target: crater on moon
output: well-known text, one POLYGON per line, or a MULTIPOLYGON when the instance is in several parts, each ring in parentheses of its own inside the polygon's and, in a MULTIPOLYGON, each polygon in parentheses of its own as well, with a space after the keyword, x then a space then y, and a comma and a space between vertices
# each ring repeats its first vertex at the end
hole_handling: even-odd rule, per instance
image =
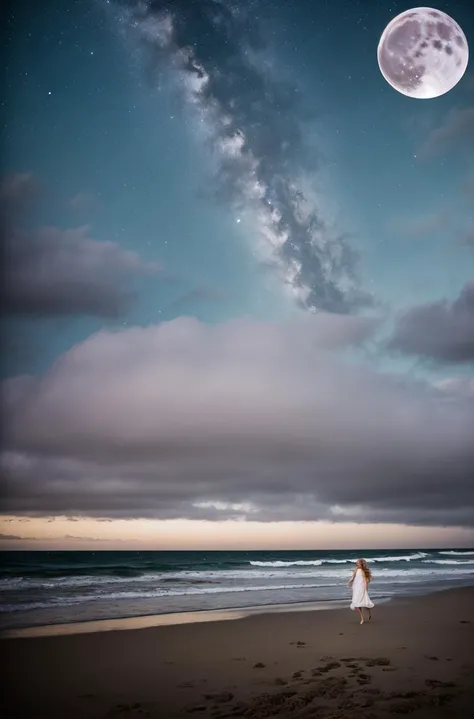
POLYGON ((468 64, 468 44, 463 31, 453 18, 442 12, 431 8, 421 7, 403 12, 392 20, 385 29, 381 37, 378 48, 378 63, 383 76, 392 87, 401 93, 414 98, 425 99, 436 97, 446 93, 454 87, 463 76, 468 64))

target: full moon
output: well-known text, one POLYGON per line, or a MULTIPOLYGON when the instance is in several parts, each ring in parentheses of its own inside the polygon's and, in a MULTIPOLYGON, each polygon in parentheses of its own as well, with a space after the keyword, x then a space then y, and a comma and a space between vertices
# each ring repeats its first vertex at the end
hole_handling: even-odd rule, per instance
POLYGON ((464 33, 455 20, 445 13, 428 7, 420 7, 401 13, 388 24, 381 37, 378 47, 378 63, 382 74, 388 83, 397 91, 407 96, 420 99, 429 99, 445 94, 457 84, 464 74, 467 67, 469 54, 467 40, 464 33))

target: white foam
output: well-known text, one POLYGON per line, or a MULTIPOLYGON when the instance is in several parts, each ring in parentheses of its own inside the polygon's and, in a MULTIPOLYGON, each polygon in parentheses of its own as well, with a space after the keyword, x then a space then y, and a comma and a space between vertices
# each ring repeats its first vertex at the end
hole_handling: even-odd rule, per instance
POLYGON ((250 565, 254 566, 265 567, 280 567, 303 566, 321 566, 323 562, 322 560, 296 560, 294 561, 272 561, 268 562, 258 561, 250 561, 250 565))
MULTIPOLYGON (((270 567, 279 568, 297 566, 321 566, 327 564, 344 564, 349 563, 354 564, 356 560, 354 558, 334 559, 324 559, 284 561, 283 560, 267 561, 250 561, 250 565, 261 567, 270 567)), ((384 556, 368 558, 366 562, 377 562, 414 561, 428 556, 427 552, 417 552, 413 554, 397 556, 384 556)))
POLYGON ((474 555, 474 551, 469 550, 463 551, 459 551, 451 550, 449 551, 440 551, 439 554, 444 555, 450 555, 463 556, 474 555))
POLYGON ((40 602, 25 603, 19 604, 0 605, 0 612, 22 611, 56 606, 69 606, 93 601, 130 600, 157 598, 178 597, 182 596, 237 593, 247 592, 304 589, 317 589, 328 587, 341 586, 341 583, 333 584, 317 584, 260 585, 244 587, 240 586, 214 587, 189 587, 185 589, 175 589, 165 590, 155 589, 147 591, 127 591, 92 595, 77 595, 73 597, 59 597, 49 600, 48 603, 40 602))
POLYGON ((423 560, 424 563, 429 563, 441 565, 474 565, 474 559, 470 560, 461 560, 451 559, 453 560, 445 559, 430 559, 428 560, 423 560))
POLYGON ((421 559, 428 556, 428 553, 422 552, 418 552, 410 555, 394 556, 386 556, 369 558, 365 561, 370 562, 385 562, 406 561, 408 562, 416 560, 421 559))

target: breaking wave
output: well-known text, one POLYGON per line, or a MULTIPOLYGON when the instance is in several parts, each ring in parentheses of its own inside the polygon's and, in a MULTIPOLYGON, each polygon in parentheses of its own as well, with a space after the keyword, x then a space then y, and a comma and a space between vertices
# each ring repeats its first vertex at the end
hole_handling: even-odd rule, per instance
MULTIPOLYGON (((260 567, 270 567, 279 568, 297 566, 321 566, 327 564, 344 564, 348 563, 352 564, 356 561, 355 558, 331 559, 324 559, 306 560, 299 560, 285 561, 281 560, 267 561, 257 561, 259 560, 250 561, 250 565, 260 567)), ((367 558, 367 562, 393 562, 404 561, 408 562, 423 559, 429 555, 424 552, 418 552, 409 555, 393 556, 384 556, 367 558)))
POLYGON ((428 563, 442 565, 474 565, 474 558, 470 560, 442 559, 433 559, 423 560, 424 563, 428 563))

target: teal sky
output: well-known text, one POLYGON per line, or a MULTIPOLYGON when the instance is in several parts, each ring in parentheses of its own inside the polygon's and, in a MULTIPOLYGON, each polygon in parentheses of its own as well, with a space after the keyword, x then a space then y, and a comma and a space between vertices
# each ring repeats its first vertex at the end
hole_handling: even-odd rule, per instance
MULTIPOLYGON (((67 5, 51 0, 41 20, 28 2, 10 18, 4 167, 7 172, 29 172, 45 187, 36 221, 65 229, 89 224, 91 237, 100 241, 109 240, 139 253, 143 259, 160 262, 176 279, 172 282, 142 281, 136 303, 122 322, 149 324, 186 312, 210 322, 242 314, 275 319, 293 310, 277 279, 261 269, 251 227, 236 224, 235 212, 214 200, 208 147, 203 146, 193 129, 195 120, 165 78, 162 91, 148 79, 136 53, 117 31, 113 8, 81 0, 67 5), (182 298, 204 287, 220 299, 181 302, 182 298), (79 210, 71 209, 71 201, 79 196, 85 198, 79 210)), ((471 108, 474 99, 473 74, 468 74, 450 93, 429 102, 414 101, 393 91, 382 78, 375 59, 376 43, 386 21, 406 7, 403 3, 380 3, 369 12, 361 3, 341 4, 321 4, 315 13, 310 2, 300 2, 297 12, 288 6, 264 6, 262 16, 271 44, 268 56, 278 75, 296 78, 306 107, 316 118, 304 124, 320 166, 310 178, 322 192, 329 216, 360 252, 361 283, 392 311, 401 307, 443 297, 454 298, 472 274, 474 259, 458 237, 472 225, 472 196, 463 197, 463 188, 473 170, 472 151, 466 156, 462 136, 434 157, 419 159, 430 133, 445 124, 451 110, 471 108)), ((43 370, 57 355, 101 325, 101 320, 75 317, 61 323, 44 321, 40 330, 41 348, 26 371, 43 370)), ((471 27, 464 3, 445 4, 457 18, 467 33, 471 27)))

